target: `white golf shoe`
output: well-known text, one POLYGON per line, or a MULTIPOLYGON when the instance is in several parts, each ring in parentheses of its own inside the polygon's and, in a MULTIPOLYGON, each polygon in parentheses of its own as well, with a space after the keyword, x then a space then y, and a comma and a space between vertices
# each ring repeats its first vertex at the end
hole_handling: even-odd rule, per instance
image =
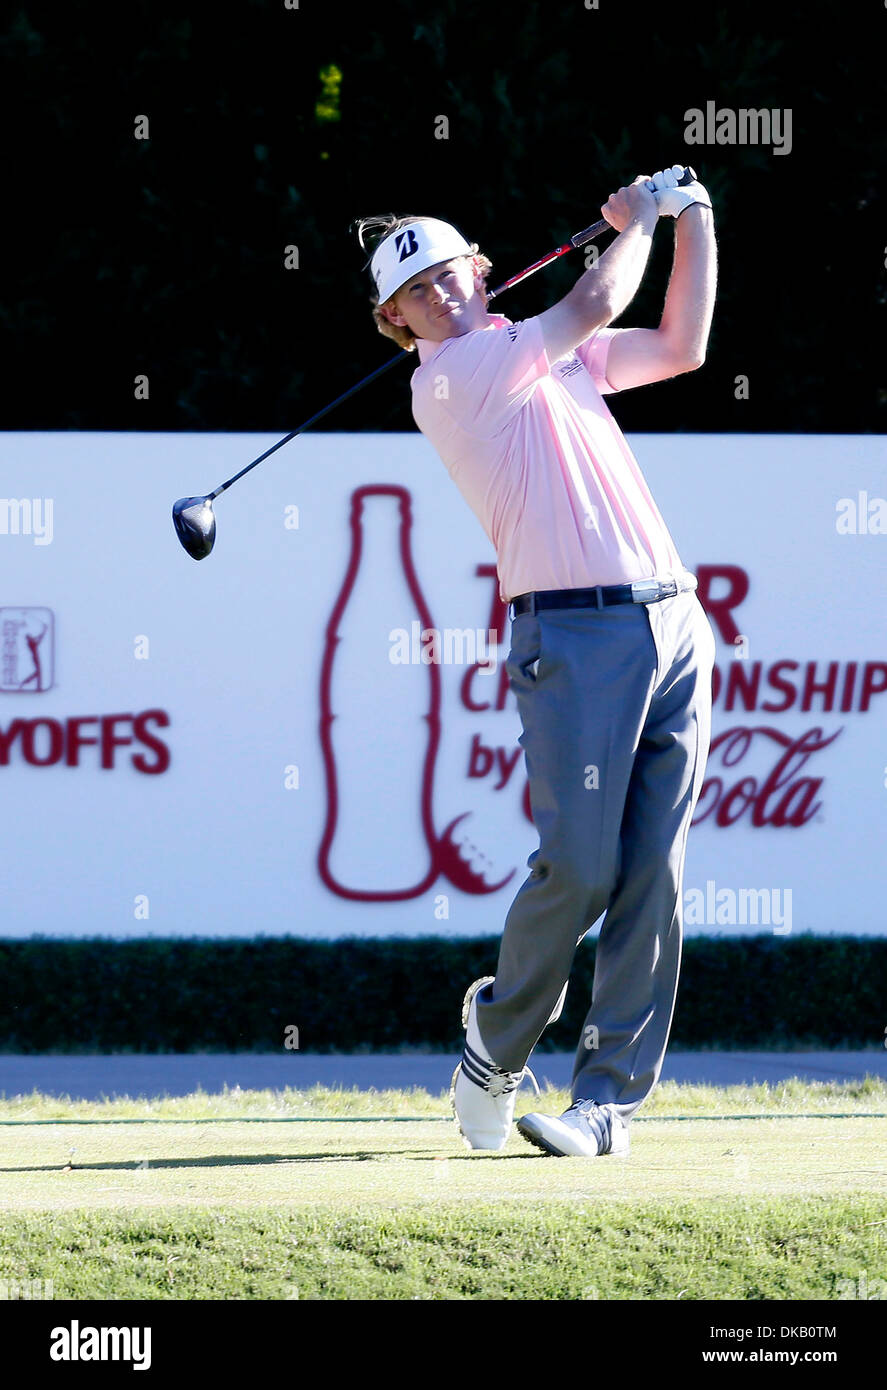
POLYGON ((494 977, 483 977, 470 986, 463 1001, 462 1022, 466 1032, 466 1044, 452 1079, 450 1096, 459 1132, 470 1149, 499 1151, 505 1146, 512 1128, 517 1090, 524 1077, 530 1077, 538 1096, 539 1090, 532 1072, 526 1066, 519 1072, 508 1072, 497 1066, 488 1055, 481 1039, 476 1018, 477 1009, 476 996, 483 987, 494 981, 494 977))
POLYGON ((598 1104, 590 1100, 579 1100, 558 1118, 534 1113, 525 1114, 518 1122, 518 1132, 529 1142, 546 1153, 555 1156, 574 1156, 593 1157, 613 1154, 628 1156, 630 1144, 628 1127, 617 1112, 610 1106, 598 1104))

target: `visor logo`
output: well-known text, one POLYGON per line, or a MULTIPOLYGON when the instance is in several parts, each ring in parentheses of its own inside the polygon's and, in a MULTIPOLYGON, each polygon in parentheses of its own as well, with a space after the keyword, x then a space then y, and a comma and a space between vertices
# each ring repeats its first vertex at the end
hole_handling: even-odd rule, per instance
POLYGON ((395 238, 395 246, 398 252, 398 260, 402 262, 418 250, 418 244, 415 233, 411 228, 407 231, 397 234, 395 238))

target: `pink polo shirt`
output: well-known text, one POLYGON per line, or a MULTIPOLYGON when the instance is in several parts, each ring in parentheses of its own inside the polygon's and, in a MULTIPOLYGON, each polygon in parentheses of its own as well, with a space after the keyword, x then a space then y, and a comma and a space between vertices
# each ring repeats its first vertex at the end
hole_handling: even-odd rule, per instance
POLYGON ((420 364, 411 377, 413 416, 481 523, 496 550, 501 597, 506 601, 530 591, 618 584, 651 577, 680 577, 684 567, 634 457, 602 397, 615 391, 605 377, 609 344, 617 330, 601 329, 567 356, 550 364, 537 317, 517 322, 493 315, 491 326, 440 343, 416 339, 420 364))

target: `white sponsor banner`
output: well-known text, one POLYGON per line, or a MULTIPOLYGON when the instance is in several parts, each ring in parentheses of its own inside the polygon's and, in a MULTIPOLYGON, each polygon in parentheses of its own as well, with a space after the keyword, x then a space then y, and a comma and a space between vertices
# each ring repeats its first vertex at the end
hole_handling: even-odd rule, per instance
MULTIPOLYGON (((504 671, 509 624, 499 603, 492 546, 430 446, 420 435, 307 435, 289 444, 215 502, 218 536, 213 554, 197 563, 182 551, 171 524, 172 501, 211 490, 276 441, 276 435, 5 434, 0 442, 0 783, 2 787, 3 935, 296 935, 315 937, 498 933, 538 840, 528 815, 518 716, 504 671)), ((708 612, 717 638, 713 746, 687 854, 684 891, 686 934, 884 933, 887 896, 887 446, 883 437, 640 435, 629 439, 708 612)))

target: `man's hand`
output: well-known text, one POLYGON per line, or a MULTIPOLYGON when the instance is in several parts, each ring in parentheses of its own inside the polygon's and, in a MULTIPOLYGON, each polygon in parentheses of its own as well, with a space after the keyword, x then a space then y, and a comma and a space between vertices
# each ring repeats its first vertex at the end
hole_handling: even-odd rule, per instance
POLYGON ((614 228, 617 232, 621 232, 633 220, 646 220, 651 229, 660 214, 655 197, 650 188, 651 181, 647 175, 640 175, 629 185, 621 188, 611 196, 601 208, 602 215, 614 228))
POLYGON ((657 204, 659 216, 679 217, 687 208, 697 203, 712 208, 711 199, 706 189, 697 181, 678 187, 678 181, 685 172, 684 166, 676 164, 667 169, 658 172, 647 182, 646 187, 653 195, 657 204))

